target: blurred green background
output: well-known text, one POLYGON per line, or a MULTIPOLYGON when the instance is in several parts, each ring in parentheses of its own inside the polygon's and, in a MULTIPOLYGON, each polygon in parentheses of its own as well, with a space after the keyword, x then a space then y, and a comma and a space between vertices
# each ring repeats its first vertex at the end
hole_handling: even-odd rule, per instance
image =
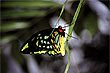
MULTIPOLYGON (((51 28, 50 23, 52 18, 54 17, 58 17, 60 13, 62 6, 64 2, 63 0, 45 0, 21 1, 13 0, 15 1, 6 0, 2 0, 1 3, 1 19, 0 32, 1 36, 0 41, 0 54, 1 58, 0 63, 0 67, 1 73, 63 73, 67 63, 67 53, 65 57, 57 56, 53 56, 53 57, 46 55, 24 55, 19 52, 20 48, 25 41, 34 33, 44 29, 51 28)), ((76 24, 74 28, 75 34, 80 38, 79 40, 81 41, 75 40, 78 41, 73 43, 71 44, 75 44, 78 42, 78 47, 77 44, 75 48, 74 48, 70 46, 70 52, 73 52, 72 56, 73 58, 74 56, 77 62, 77 57, 79 61, 77 64, 72 62, 73 60, 72 61, 70 68, 68 73, 108 73, 109 69, 108 70, 109 62, 109 37, 110 35, 108 34, 103 33, 100 29, 99 24, 100 26, 99 19, 102 17, 97 14, 97 11, 95 12, 90 5, 88 1, 87 3, 85 3, 81 9, 79 16, 76 22, 76 24), (75 55, 74 51, 77 50, 76 54, 75 55), (82 57, 81 54, 82 54, 84 55, 82 57), (79 49, 81 53, 80 55, 79 49)), ((76 9, 79 3, 79 1, 75 0, 69 0, 64 12, 61 18, 62 19, 67 23, 70 24, 74 15, 76 9)), ((108 8, 109 8, 109 4, 110 2, 106 0, 107 1, 102 0, 102 1, 97 0, 95 4, 98 4, 97 1, 108 8)), ((105 19, 109 22, 110 22, 109 19, 105 19)), ((102 27, 105 28, 107 27, 102 27)))

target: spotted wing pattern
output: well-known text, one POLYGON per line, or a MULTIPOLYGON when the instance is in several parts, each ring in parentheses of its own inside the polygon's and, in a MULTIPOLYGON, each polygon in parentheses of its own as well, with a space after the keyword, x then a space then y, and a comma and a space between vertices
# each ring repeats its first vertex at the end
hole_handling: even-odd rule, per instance
MULTIPOLYGON (((62 46, 65 46, 60 44, 62 42, 61 37, 64 37, 64 31, 62 36, 61 33, 57 30, 59 30, 59 28, 55 28, 54 33, 53 31, 52 35, 50 35, 53 29, 51 28, 52 29, 47 29, 34 34, 26 43, 25 42, 23 46, 22 46, 20 51, 22 52, 20 53, 27 54, 46 54, 46 53, 50 55, 53 55, 62 54, 61 51, 62 46)), ((63 43, 64 45, 64 42, 63 43)), ((64 47, 63 48, 64 50, 64 47)))

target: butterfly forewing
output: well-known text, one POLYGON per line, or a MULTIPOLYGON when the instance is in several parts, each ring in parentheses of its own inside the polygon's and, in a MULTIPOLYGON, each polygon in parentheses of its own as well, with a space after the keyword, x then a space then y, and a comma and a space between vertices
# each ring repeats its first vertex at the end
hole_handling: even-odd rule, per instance
MULTIPOLYGON (((61 35, 58 30, 59 30, 59 28, 55 28, 54 33, 53 31, 52 35, 50 35, 53 29, 52 27, 51 29, 47 29, 34 34, 35 35, 31 35, 33 36, 23 45, 21 49, 21 53, 26 54, 44 54, 48 53, 50 55, 56 55, 61 53, 61 46, 63 46, 59 43, 61 43, 61 36, 65 36, 63 35, 61 35)), ((64 32, 63 33, 64 35, 64 32)))
POLYGON ((32 53, 41 51, 46 49, 50 47, 47 46, 51 46, 49 44, 49 36, 52 30, 53 29, 47 29, 45 30, 44 30, 34 34, 35 35, 31 35, 33 36, 25 43, 24 44, 21 49, 21 52, 25 54, 30 54, 30 51, 32 53))

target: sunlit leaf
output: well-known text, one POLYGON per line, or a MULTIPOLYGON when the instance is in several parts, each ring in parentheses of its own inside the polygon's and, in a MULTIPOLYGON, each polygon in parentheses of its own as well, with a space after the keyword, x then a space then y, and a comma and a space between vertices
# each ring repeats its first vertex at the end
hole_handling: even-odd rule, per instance
POLYGON ((39 11, 35 10, 37 11, 33 10, 8 10, 6 11, 2 11, 1 14, 2 18, 12 18, 25 17, 30 17, 35 16, 39 17, 40 16, 44 16, 46 13, 46 11, 39 11))
POLYGON ((25 22, 10 22, 6 24, 2 24, 0 29, 2 33, 3 32, 6 31, 10 31, 18 29, 26 28, 30 26, 29 23, 25 22))
POLYGON ((55 2, 49 1, 19 1, 13 2, 15 1, 12 1, 8 2, 3 2, 1 6, 4 7, 25 7, 23 8, 28 7, 51 7, 56 6, 54 7, 59 6, 59 4, 55 2))

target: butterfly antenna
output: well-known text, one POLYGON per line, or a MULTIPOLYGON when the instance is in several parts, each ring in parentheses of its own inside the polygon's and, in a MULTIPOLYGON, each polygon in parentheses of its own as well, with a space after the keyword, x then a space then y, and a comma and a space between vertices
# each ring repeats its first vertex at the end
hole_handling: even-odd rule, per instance
POLYGON ((70 37, 71 37, 78 40, 78 38, 72 36, 67 34, 68 33, 64 33, 66 34, 70 37))
POLYGON ((61 28, 70 27, 68 25, 61 28))
POLYGON ((65 26, 61 28, 64 28, 69 27, 68 23, 69 24, 68 22, 63 25, 65 26), (66 26, 66 24, 67 24, 67 25, 66 26))

